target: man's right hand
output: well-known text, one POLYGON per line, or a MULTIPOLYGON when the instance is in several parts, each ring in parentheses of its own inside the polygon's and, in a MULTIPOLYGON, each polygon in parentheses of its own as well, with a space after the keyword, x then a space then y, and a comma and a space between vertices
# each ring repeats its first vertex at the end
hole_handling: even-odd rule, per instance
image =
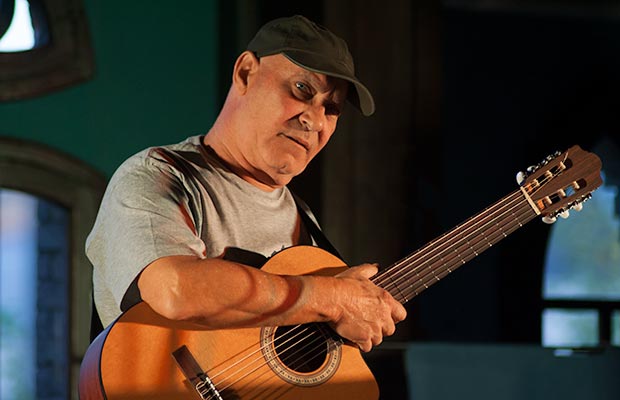
POLYGON ((331 317, 330 324, 340 336, 356 344, 362 351, 367 352, 382 342, 384 337, 394 334, 396 324, 405 319, 407 313, 402 304, 393 298, 389 292, 377 286, 369 279, 378 272, 377 266, 372 264, 365 264, 350 268, 334 277, 337 279, 334 296, 335 316, 331 317))

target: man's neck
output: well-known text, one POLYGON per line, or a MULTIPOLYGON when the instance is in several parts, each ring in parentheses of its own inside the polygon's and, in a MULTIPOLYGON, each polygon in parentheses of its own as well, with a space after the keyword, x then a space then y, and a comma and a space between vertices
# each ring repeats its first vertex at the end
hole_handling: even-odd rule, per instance
POLYGON ((242 155, 235 151, 223 141, 219 139, 219 135, 212 130, 208 134, 203 137, 203 145, 210 147, 219 160, 231 171, 245 181, 262 190, 270 192, 283 186, 275 184, 269 176, 263 172, 252 168, 242 155))

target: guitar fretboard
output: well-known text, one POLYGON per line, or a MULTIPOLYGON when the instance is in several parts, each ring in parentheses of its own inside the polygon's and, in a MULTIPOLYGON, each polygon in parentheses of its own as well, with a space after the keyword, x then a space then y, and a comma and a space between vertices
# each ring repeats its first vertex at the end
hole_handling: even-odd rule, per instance
POLYGON ((525 198, 521 191, 515 191, 418 250, 381 271, 373 280, 376 284, 385 289, 396 299, 404 304, 464 264, 477 256, 533 219, 537 215, 525 198))

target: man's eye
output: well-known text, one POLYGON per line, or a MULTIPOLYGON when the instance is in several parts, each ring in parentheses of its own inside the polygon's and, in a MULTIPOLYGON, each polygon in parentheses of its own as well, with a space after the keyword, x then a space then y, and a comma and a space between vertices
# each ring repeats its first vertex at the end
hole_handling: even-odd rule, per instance
POLYGON ((304 92, 308 92, 309 88, 308 90, 308 86, 301 82, 296 82, 295 85, 295 87, 299 90, 304 92))

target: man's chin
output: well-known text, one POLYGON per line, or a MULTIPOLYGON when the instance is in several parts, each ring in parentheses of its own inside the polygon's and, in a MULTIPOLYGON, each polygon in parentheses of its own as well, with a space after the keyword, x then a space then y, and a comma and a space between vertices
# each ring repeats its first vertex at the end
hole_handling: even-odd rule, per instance
POLYGON ((271 175, 271 177, 279 186, 283 186, 288 184, 294 177, 300 175, 304 171, 305 167, 301 168, 293 168, 289 165, 282 167, 278 169, 276 173, 271 175))
POLYGON ((286 175, 290 175, 292 177, 296 176, 300 174, 306 169, 307 163, 305 157, 301 157, 298 155, 290 155, 280 160, 279 165, 275 169, 278 174, 286 175))
POLYGON ((288 171, 285 172, 281 171, 274 176, 272 176, 272 178, 276 184, 280 186, 284 186, 288 184, 293 178, 299 174, 299 173, 295 174, 288 171))

